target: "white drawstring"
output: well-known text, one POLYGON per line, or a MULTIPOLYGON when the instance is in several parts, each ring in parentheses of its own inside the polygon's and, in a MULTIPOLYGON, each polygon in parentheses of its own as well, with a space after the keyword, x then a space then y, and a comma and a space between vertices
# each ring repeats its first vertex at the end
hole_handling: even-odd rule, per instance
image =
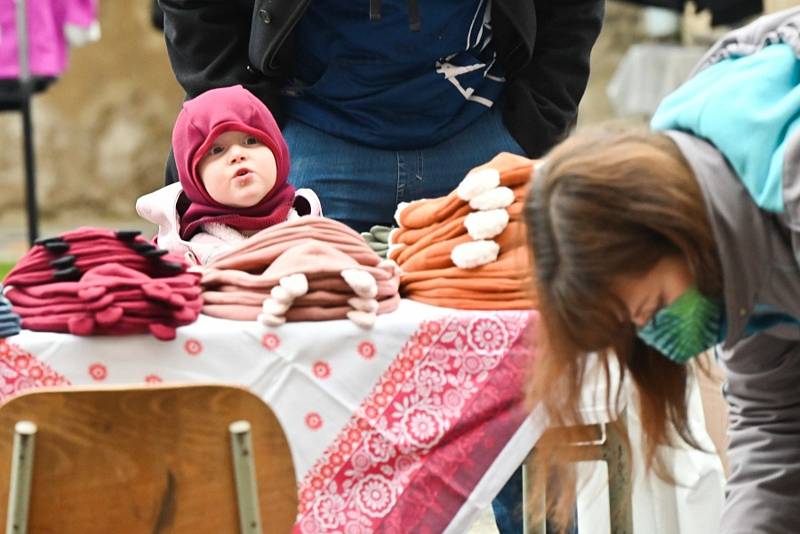
POLYGON ((381 0, 370 0, 369 11, 369 17, 371 21, 376 21, 381 19, 381 0))

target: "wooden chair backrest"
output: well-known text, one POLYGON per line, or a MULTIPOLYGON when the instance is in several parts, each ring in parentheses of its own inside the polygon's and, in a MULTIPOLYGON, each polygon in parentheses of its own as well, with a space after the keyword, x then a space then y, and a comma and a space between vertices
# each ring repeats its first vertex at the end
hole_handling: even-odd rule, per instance
POLYGON ((297 511, 297 489, 292 459, 286 437, 274 413, 260 398, 241 388, 217 385, 192 385, 184 386, 87 389, 67 388, 36 391, 20 395, 0 407, 0 529, 5 523, 15 422, 28 419, 37 425, 28 526, 30 533, 86 534, 131 533, 236 533, 240 531, 228 424, 240 419, 250 421, 262 523, 266 534, 290 533, 297 511))

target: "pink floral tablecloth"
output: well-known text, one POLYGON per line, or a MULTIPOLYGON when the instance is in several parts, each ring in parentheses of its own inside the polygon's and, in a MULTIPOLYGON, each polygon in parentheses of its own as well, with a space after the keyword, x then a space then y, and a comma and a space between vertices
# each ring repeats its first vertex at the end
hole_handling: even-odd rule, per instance
POLYGON ((179 329, 176 341, 161 342, 146 336, 82 338, 61 334, 26 331, 0 342, 0 400, 24 390, 49 385, 214 382, 240 384, 260 395, 274 410, 286 431, 298 477, 300 505, 295 531, 304 533, 331 532, 464 532, 521 462, 540 434, 543 425, 524 408, 521 387, 534 353, 536 312, 461 312, 404 301, 397 312, 379 317, 373 330, 362 330, 348 321, 288 324, 269 330, 256 323, 229 321, 202 316, 196 323, 179 329))

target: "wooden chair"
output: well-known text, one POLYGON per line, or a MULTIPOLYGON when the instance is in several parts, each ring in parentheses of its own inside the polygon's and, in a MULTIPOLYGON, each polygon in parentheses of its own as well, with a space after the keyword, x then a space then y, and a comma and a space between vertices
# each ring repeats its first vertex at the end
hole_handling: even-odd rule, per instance
MULTIPOLYGON (((631 471, 619 426, 624 428, 626 424, 626 415, 624 410, 615 424, 601 423, 580 427, 581 433, 592 438, 579 442, 569 442, 560 428, 553 428, 546 431, 562 443, 570 462, 602 461, 607 463, 609 491, 610 534, 633 534, 632 507, 632 486, 631 471)), ((523 465, 523 530, 525 534, 545 534, 547 530, 545 521, 534 523, 528 519, 532 516, 541 517, 546 507, 546 502, 531 503, 528 490, 530 481, 534 480, 535 458, 535 447, 523 465), (532 504, 538 509, 529 509, 532 504)), ((543 490, 540 495, 546 495, 543 490)))
POLYGON ((289 447, 281 426, 272 411, 260 398, 241 388, 216 385, 193 385, 168 387, 68 388, 35 391, 17 396, 0 407, 0 518, 7 526, 6 533, 106 534, 111 533, 252 533, 285 534, 292 529, 297 509, 297 486, 289 447))

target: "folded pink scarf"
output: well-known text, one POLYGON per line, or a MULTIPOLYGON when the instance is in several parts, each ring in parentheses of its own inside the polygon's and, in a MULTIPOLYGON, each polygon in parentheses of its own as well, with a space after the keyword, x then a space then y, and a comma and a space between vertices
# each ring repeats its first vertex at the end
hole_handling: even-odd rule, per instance
POLYGON ((349 312, 384 313, 397 308, 399 272, 393 262, 386 262, 376 255, 356 232, 341 223, 320 217, 304 217, 262 230, 210 263, 203 272, 202 283, 204 290, 204 313, 229 319, 252 320, 260 317, 263 301, 275 298, 274 290, 288 294, 283 285, 287 279, 300 277, 305 288, 302 294, 292 295, 289 300, 275 305, 281 315, 274 320, 325 320, 346 318, 349 312), (360 273, 355 280, 342 274, 347 272, 360 273), (371 311, 359 310, 352 305, 352 298, 364 308, 371 311), (358 290, 359 284, 367 284, 358 290))

